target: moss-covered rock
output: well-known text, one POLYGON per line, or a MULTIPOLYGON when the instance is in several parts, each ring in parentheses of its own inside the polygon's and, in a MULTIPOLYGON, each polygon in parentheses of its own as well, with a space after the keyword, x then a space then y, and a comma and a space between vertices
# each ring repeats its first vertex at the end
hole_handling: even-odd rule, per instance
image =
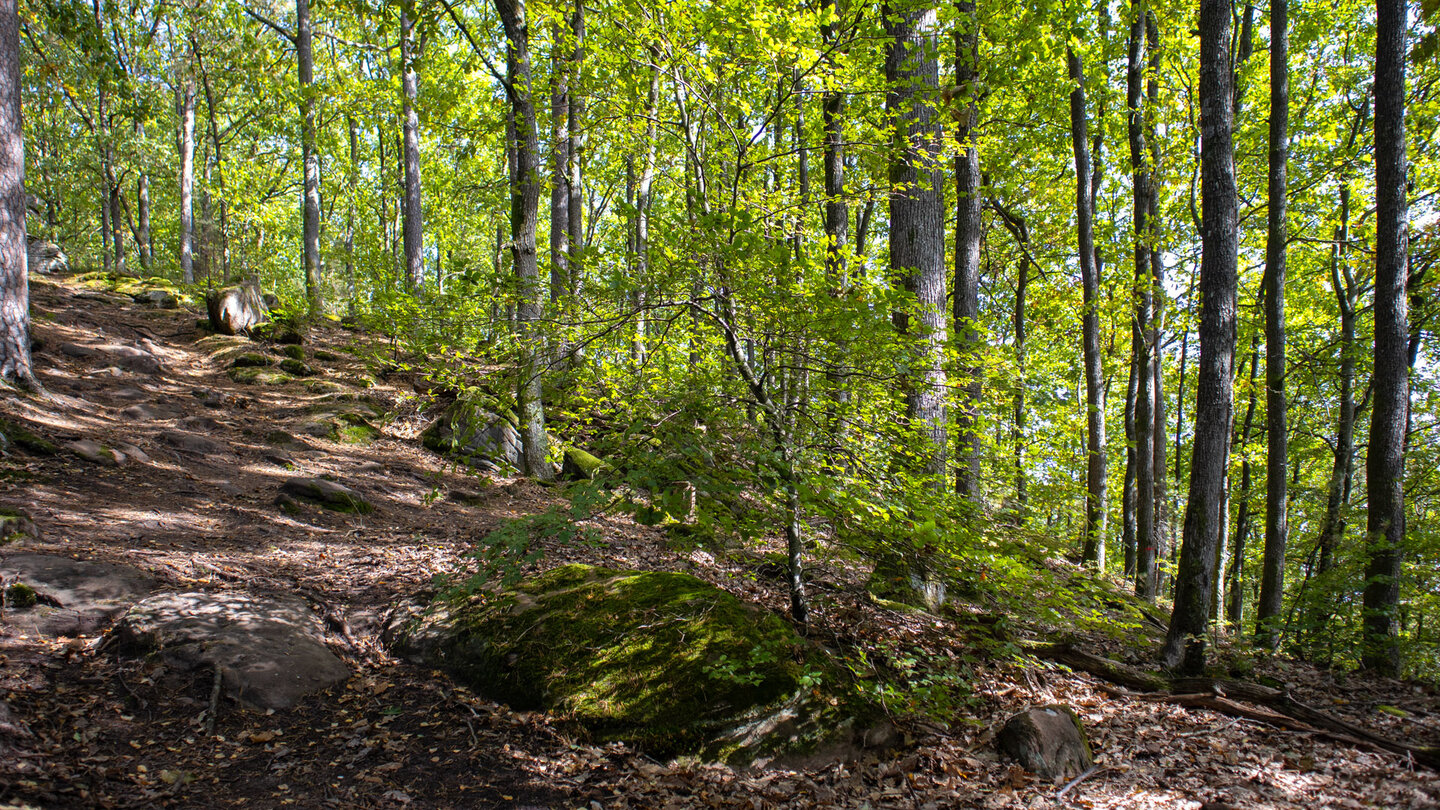
POLYGON ((286 357, 279 362, 279 367, 289 374, 298 377, 308 377, 312 376, 316 373, 314 369, 304 362, 291 357, 286 357))
POLYGON ((348 444, 368 444, 381 436, 383 432, 364 415, 355 411, 319 411, 300 425, 300 431, 310 436, 348 444))
POLYGON ((902 610, 904 606, 932 612, 939 610, 946 603, 947 587, 945 580, 940 577, 920 554, 912 552, 904 555, 884 550, 879 556, 867 587, 868 592, 877 603, 893 609, 902 610))
POLYGON ((300 345, 294 343, 289 345, 282 345, 278 350, 282 356, 293 359, 302 363, 306 360, 306 354, 305 349, 300 345))
POLYGON ((33 455, 52 456, 59 452, 59 447, 54 443, 34 433, 27 428, 15 422, 0 418, 0 434, 11 444, 20 448, 33 455))
POLYGON ((786 622, 694 577, 681 573, 622 571, 582 565, 568 565, 522 582, 512 590, 476 595, 465 601, 442 601, 400 623, 389 633, 393 651, 413 661, 436 667, 485 694, 521 709, 544 709, 578 722, 598 740, 624 740, 660 756, 688 754, 734 762, 811 746, 832 736, 842 719, 844 701, 822 700, 803 708, 815 684, 829 679, 825 662, 811 653, 786 622))
POLYGON ((39 529, 29 515, 20 510, 7 507, 0 507, 0 547, 27 539, 39 539, 39 529))
POLYGON ((306 379, 301 382, 302 387, 312 393, 325 395, 342 393, 348 390, 345 385, 330 380, 322 379, 306 379))
MULTIPOLYGON (((281 488, 281 495, 312 502, 332 511, 359 514, 370 514, 376 508, 356 491, 336 482, 318 478, 293 478, 286 481, 281 488)), ((287 506, 286 500, 279 500, 282 508, 287 506)))
POLYGON ((315 349, 312 353, 315 360, 326 362, 335 362, 343 359, 339 354, 325 349, 315 349))
POLYGON ((598 472, 608 466, 603 460, 582 449, 574 447, 567 447, 564 451, 562 466, 562 475, 567 478, 578 480, 592 480, 598 472))
POLYGON ((228 377, 235 382, 245 384, 276 385, 285 383, 292 379, 289 375, 271 368, 253 367, 231 368, 227 373, 228 377))
POLYGON ((267 367, 273 364, 272 359, 266 355, 255 352, 246 352, 236 355, 230 363, 231 367, 235 368, 258 367, 267 367))
POLYGON ((477 394, 458 400, 447 408, 436 421, 421 433, 422 443, 426 448, 480 469, 491 470, 506 466, 518 469, 523 467, 523 451, 515 417, 510 411, 500 408, 486 397, 477 394))

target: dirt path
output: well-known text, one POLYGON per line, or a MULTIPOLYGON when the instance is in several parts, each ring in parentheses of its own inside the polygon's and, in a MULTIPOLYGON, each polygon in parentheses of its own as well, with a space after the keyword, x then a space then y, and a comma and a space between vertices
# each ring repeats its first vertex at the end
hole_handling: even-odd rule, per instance
MULTIPOLYGON (((277 385, 241 384, 225 373, 229 358, 194 328, 194 312, 150 308, 64 282, 37 281, 32 288, 38 367, 50 397, 38 401, 0 395, 0 415, 60 444, 86 439, 127 454, 127 464, 102 467, 64 449, 54 457, 17 452, 0 461, 0 505, 24 508, 42 531, 23 550, 137 566, 170 590, 300 594, 328 622, 330 645, 356 673, 348 682, 293 709, 263 715, 221 700, 212 719, 211 679, 95 650, 92 639, 45 639, 0 626, 0 806, 73 807, 968 807, 1053 806, 1055 787, 1035 784, 989 753, 988 736, 1009 711, 1034 703, 1065 701, 1080 707, 1107 768, 1071 795, 1088 807, 1198 807, 1209 800, 1237 807, 1422 806, 1440 799, 1434 775, 1409 772, 1392 758, 1349 750, 1202 713, 1110 701, 1083 678, 1060 672, 1024 674, 1004 665, 974 667, 975 697, 952 726, 902 725, 903 744, 894 758, 812 763, 807 769, 743 772, 691 763, 660 765, 620 746, 592 747, 546 716, 511 712, 430 673, 387 658, 376 641, 384 612, 449 570, 473 540, 504 519, 538 512, 557 501, 553 491, 522 481, 468 477, 417 446, 421 403, 405 380, 375 378, 367 337, 336 327, 315 330, 305 344, 318 376, 277 385), (290 514, 275 503, 281 483, 295 476, 329 476, 354 488, 378 507, 368 516, 304 506, 290 514), (316 415, 368 402, 394 416, 372 442, 353 445, 317 435, 316 415)), ((555 560, 688 570, 779 611, 786 602, 779 585, 756 576, 746 558, 669 550, 658 533, 614 517, 601 547, 565 548, 555 560)), ((904 640, 937 655, 955 655, 954 627, 876 609, 863 599, 853 572, 822 560, 815 568, 819 638, 904 640)))

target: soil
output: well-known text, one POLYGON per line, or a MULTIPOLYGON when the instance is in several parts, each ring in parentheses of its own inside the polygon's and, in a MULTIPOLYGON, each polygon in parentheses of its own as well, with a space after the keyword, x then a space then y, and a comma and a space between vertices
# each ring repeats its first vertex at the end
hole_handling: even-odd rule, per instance
MULTIPOLYGON (((990 658, 953 619, 884 609, 865 597, 865 571, 840 556, 820 559, 811 567, 815 642, 836 648, 880 642, 937 657, 969 656, 970 696, 946 723, 894 710, 894 748, 741 770, 695 762, 658 762, 622 744, 594 745, 561 717, 514 712, 431 672, 394 660, 378 643, 387 610, 434 589, 436 575, 455 574, 473 544, 501 522, 563 504, 563 491, 521 479, 473 476, 419 446, 418 436, 434 409, 411 377, 389 369, 383 337, 333 325, 312 328, 305 344, 318 377, 273 385, 237 383, 200 346, 195 309, 157 310, 59 278, 32 280, 36 365, 48 394, 31 398, 0 391, 0 415, 58 444, 87 439, 128 453, 128 464, 103 467, 64 450, 50 457, 14 449, 0 461, 0 506, 23 509, 41 534, 3 549, 133 565, 170 590, 298 594, 327 622, 330 646, 355 672, 345 685, 308 697, 295 709, 260 713, 213 698, 209 674, 173 672, 153 659, 121 658, 94 638, 43 638, 0 625, 0 807, 246 807, 365 808, 1000 807, 1416 807, 1440 805, 1440 779, 1394 755, 1363 751, 1213 713, 1107 696, 1090 677, 1037 663, 990 658), (1062 785, 1039 781, 996 755, 992 738, 1006 719, 1027 706, 1073 705, 1089 732, 1100 769, 1056 799, 1062 785), (370 398, 393 416, 370 444, 345 444, 301 432, 315 405, 336 404, 336 392, 370 398), (275 503, 283 482, 295 476, 330 477, 356 490, 377 508, 370 515, 275 503), (102 347, 136 347, 160 359, 159 374, 132 360, 119 367, 102 347), (178 430, 202 435, 220 446, 181 446, 161 435, 178 430), (271 443, 278 429, 296 437, 287 447, 271 443), (316 348, 339 359, 315 360, 316 348)), ((551 544, 538 568, 571 562, 690 572, 782 615, 788 603, 781 581, 759 574, 770 545, 714 550, 677 548, 659 531, 613 513, 593 519, 601 544, 551 544)), ((1335 675, 1278 660, 1260 665, 1296 695, 1400 740, 1440 742, 1440 700, 1424 686, 1335 675)))

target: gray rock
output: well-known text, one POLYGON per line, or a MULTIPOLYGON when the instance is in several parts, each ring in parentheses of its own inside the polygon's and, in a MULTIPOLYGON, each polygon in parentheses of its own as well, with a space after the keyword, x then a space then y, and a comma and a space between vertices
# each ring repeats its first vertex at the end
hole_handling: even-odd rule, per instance
POLYGON ((194 433, 183 431, 173 430, 160 433, 159 438, 179 451, 193 455, 205 457, 230 454, 229 448, 223 444, 207 437, 194 433))
POLYGON ((152 592, 157 584, 150 576, 131 566, 100 562, 82 561, 56 556, 36 554, 20 554, 0 559, 0 578, 29 585, 39 597, 39 603, 30 610, 6 612, 2 621, 23 631, 48 636, 75 636, 96 634, 132 604, 152 592))
POLYGON ((39 528, 27 512, 9 507, 0 506, 0 547, 29 540, 38 540, 40 536, 39 528))
POLYGON ((29 240, 27 247, 27 257, 29 273, 40 274, 64 273, 69 271, 68 258, 62 249, 54 243, 40 239, 29 240))
POLYGON ((206 303, 212 331, 222 335, 239 335, 268 320, 269 312, 258 285, 248 283, 214 290, 207 294, 206 303))
POLYGON ((117 444, 118 451, 122 453, 128 461, 132 461, 144 464, 150 463, 151 459, 145 451, 131 443, 122 442, 117 444))
POLYGON ((60 353, 73 358, 82 359, 95 356, 97 352, 94 348, 74 343, 67 342, 61 344, 57 347, 60 353))
POLYGON ((127 459, 124 453, 111 448, 89 439, 83 439, 66 443, 66 448, 85 461, 102 466, 117 467, 125 463, 127 459))
POLYGON ((125 407, 119 411, 119 416, 124 419, 132 421, 150 421, 167 418, 169 414, 156 409, 146 404, 136 404, 125 407))
POLYGON ((281 488, 281 495, 312 502, 331 510, 349 513, 369 514, 376 508, 357 492, 339 483, 318 478, 293 478, 286 481, 281 488))
POLYGON ((497 415, 475 400, 461 399, 450 406, 422 434, 422 443, 429 449, 483 470, 493 470, 503 465, 518 469, 523 469, 523 448, 517 427, 509 414, 497 415))
POLYGON ((235 593, 160 594, 139 602, 118 621, 111 634, 121 652, 143 654, 158 652, 168 665, 184 671, 207 669, 219 671, 226 693, 242 704, 259 710, 292 708, 306 695, 337 685, 347 679, 351 671, 323 644, 323 626, 304 601, 296 598, 235 593))
POLYGON ((1016 760, 1025 768, 1043 778, 1052 780, 1077 776, 1094 764, 1091 748, 1079 719, 1073 709, 1062 704, 1029 709, 1011 718, 998 734, 998 744, 1001 752, 1016 760))
POLYGON ((104 356, 104 361, 125 370, 136 373, 149 374, 159 374, 164 370, 160 361, 154 354, 139 348, 115 344, 108 344, 97 347, 97 351, 104 356))

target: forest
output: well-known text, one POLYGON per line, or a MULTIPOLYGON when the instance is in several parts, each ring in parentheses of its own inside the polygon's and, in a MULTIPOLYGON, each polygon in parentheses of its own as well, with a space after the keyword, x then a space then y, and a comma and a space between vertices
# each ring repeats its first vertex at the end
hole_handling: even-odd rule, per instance
MULTIPOLYGON (((129 459, 160 455, 131 429, 135 456, 90 422, 81 403, 94 390, 99 413, 156 404, 100 392, 93 368, 190 386, 202 371, 179 372, 181 344, 215 378, 222 409, 183 429, 261 446, 217 413, 259 418, 373 400, 372 412, 330 413, 336 429, 310 437, 343 443, 374 429, 378 446, 425 454, 429 492, 404 502, 414 549, 442 533, 462 547, 448 567, 408 558, 389 572, 438 606, 596 577, 561 563, 615 565, 604 544, 658 543, 627 564, 753 584, 721 587, 846 664, 839 675, 795 651, 801 686, 856 677, 869 705, 912 718, 974 710, 983 669, 1058 663, 1119 688, 1193 698, 1187 678, 1252 678, 1210 700, 1269 706, 1239 718, 1360 741, 1435 769, 1440 710, 1395 708, 1398 698, 1374 697, 1382 727, 1297 716, 1290 677, 1432 696, 1440 688, 1440 358, 1433 342, 1440 251, 1440 3, 1256 0, 991 3, 988 0, 5 0, 0 2, 0 451, 12 448, 0 495, 53 542, 84 523, 107 561, 143 531, 101 541, 104 520, 131 520, 82 488, 63 497, 44 488, 76 477, 15 437, 36 434, 89 475, 140 476, 129 459), (910 647, 858 628, 876 610, 919 623, 910 647), (485 519, 425 510, 479 488, 485 519), (986 637, 982 664, 957 663, 955 638, 986 637), (260 310, 235 330, 224 309, 260 310)), ((371 532, 370 504, 286 444, 282 468, 310 470, 313 492, 287 481, 277 503, 293 520, 313 502, 337 514, 296 543, 319 543, 347 519, 371 532)), ((763 691, 772 639, 706 664, 705 676, 763 691)), ((425 636, 375 620, 374 649, 439 668, 425 636)), ((220 532, 157 491, 159 531, 220 532)), ((676 736, 619 738, 662 754, 684 749, 676 736)), ((177 459, 221 453, 154 433, 177 459)), ((206 732, 213 733, 224 674, 214 663, 206 732)), ((168 802, 198 801, 173 780, 156 787, 168 802)), ((197 467, 172 472, 224 499, 197 467)), ((344 617, 344 636, 369 638, 361 620, 344 617)))

